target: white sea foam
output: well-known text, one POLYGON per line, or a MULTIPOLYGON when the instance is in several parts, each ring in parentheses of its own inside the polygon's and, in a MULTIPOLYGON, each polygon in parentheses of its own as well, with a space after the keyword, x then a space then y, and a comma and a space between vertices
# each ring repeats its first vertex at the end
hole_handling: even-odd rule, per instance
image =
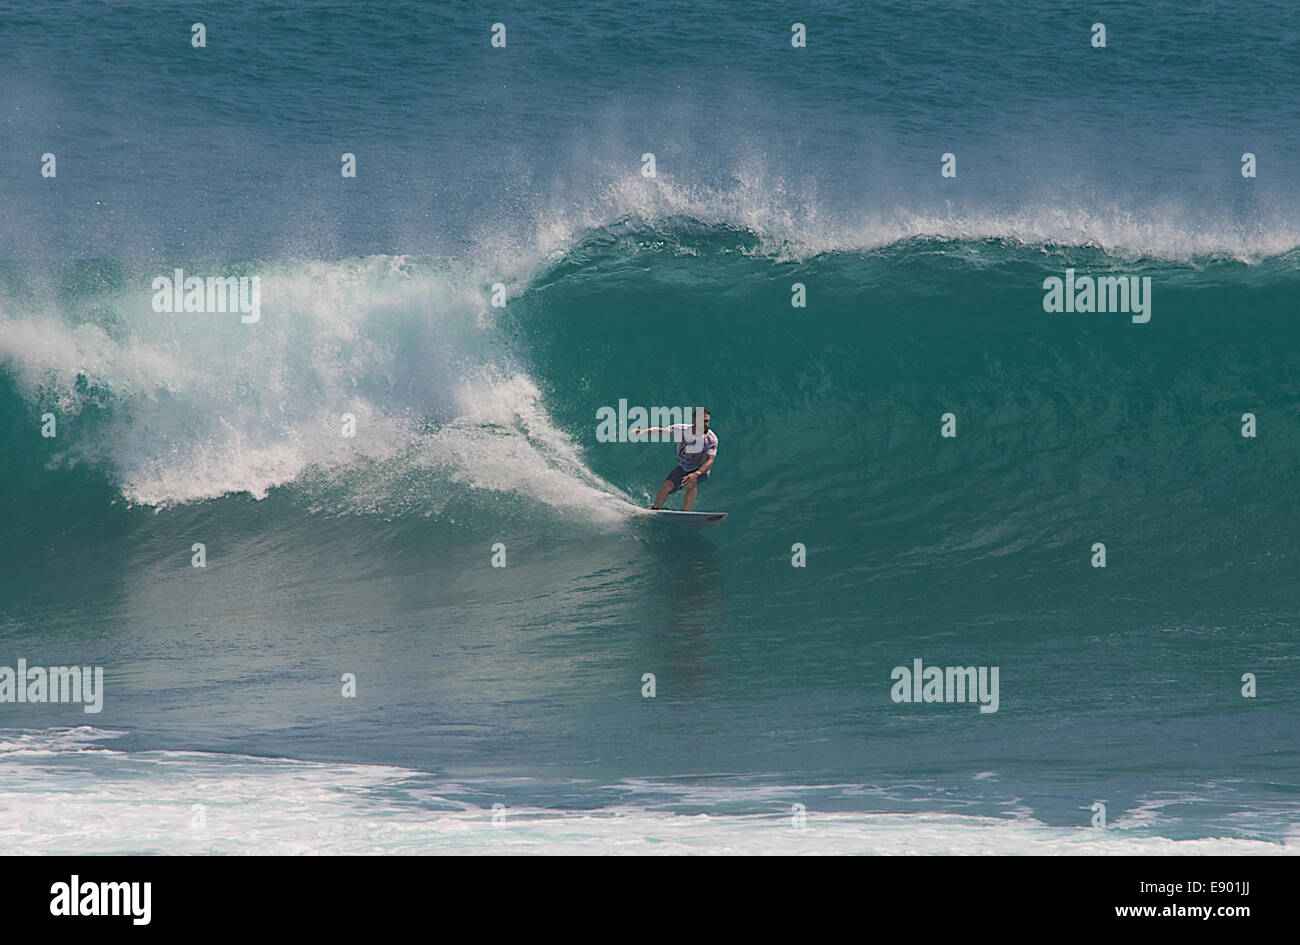
MULTIPOLYGON (((162 853, 167 854, 810 854, 1203 855, 1300 854, 1300 832, 1277 843, 1229 837, 1177 841, 1118 815, 1106 829, 1050 827, 1025 814, 1012 818, 927 813, 907 814, 832 813, 809 809, 803 827, 796 827, 781 799, 829 787, 769 786, 746 792, 725 788, 676 787, 698 803, 771 800, 771 814, 676 813, 623 802, 580 812, 508 807, 502 825, 493 824, 493 810, 454 797, 483 791, 464 779, 450 781, 391 766, 329 764, 193 752, 151 751, 128 753, 108 747, 117 733, 84 727, 71 730, 0 734, 0 854, 162 853)), ((624 785, 628 791, 675 789, 673 783, 624 785)))
POLYGON ((601 521, 619 521, 631 507, 626 496, 588 470, 570 437, 549 418, 538 386, 503 350, 480 278, 472 272, 417 267, 401 257, 331 262, 282 263, 263 274, 262 319, 255 325, 213 314, 157 314, 149 303, 148 282, 112 301, 115 321, 108 329, 52 304, 16 313, 13 303, 0 300, 0 358, 32 401, 58 407, 66 460, 94 462, 111 469, 130 503, 159 507, 242 492, 263 499, 272 488, 307 478, 339 484, 330 502, 334 510, 420 512, 401 504, 402 480, 418 483, 428 505, 427 480, 456 482, 463 488, 512 493, 601 521), (355 437, 342 436, 345 413, 356 417, 355 437), (112 410, 107 420, 86 411, 90 402, 112 410), (96 428, 77 430, 74 417, 96 428))

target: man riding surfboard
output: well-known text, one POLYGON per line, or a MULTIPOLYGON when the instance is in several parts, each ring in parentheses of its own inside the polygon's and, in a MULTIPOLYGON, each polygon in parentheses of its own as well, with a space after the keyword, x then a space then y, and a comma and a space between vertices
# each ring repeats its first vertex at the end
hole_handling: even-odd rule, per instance
POLYGON ((708 478, 716 457, 718 442, 718 436, 710 430, 710 412, 704 408, 696 408, 695 424, 682 423, 663 427, 639 428, 628 431, 632 434, 666 435, 672 442, 678 443, 678 466, 669 473, 651 507, 655 510, 662 509, 667 497, 677 491, 685 489, 683 511, 690 511, 694 503, 698 484, 708 478))

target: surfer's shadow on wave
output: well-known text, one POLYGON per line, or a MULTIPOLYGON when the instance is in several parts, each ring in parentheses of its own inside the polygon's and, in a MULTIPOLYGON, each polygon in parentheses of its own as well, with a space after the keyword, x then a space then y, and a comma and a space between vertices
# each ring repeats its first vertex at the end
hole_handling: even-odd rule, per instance
POLYGON ((656 585, 663 588, 662 600, 667 609, 671 629, 694 633, 707 631, 714 627, 720 617, 724 577, 721 557, 712 542, 689 533, 674 533, 650 544, 656 559, 653 568, 653 579, 656 585))

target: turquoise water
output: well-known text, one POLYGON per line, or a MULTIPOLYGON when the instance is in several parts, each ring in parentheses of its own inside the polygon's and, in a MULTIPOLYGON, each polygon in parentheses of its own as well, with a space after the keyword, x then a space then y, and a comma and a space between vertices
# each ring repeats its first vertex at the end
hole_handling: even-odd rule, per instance
POLYGON ((5 174, 0 176, 0 664, 104 666, 104 708, 0 702, 8 852, 376 851, 1295 852, 1297 780, 1295 461, 1300 447, 1296 298, 1300 288, 1295 9, 1282 4, 1247 19, 1209 4, 1023 11, 1006 4, 804 10, 811 47, 791 50, 786 10, 696 3, 651 16, 614 2, 565 11, 262 5, 207 18, 208 48, 189 47, 189 24, 141 6, 62 6, 6 19, 0 35, 5 174), (659 529, 636 518, 675 461, 669 445, 599 441, 597 410, 629 405, 708 405, 721 449, 695 508, 731 513, 707 536, 659 529), (155 313, 151 281, 174 270, 261 278, 261 315, 155 313), (1067 272, 1150 278, 1150 322, 1122 313, 1045 313, 1043 281, 1067 272), (892 701, 892 670, 924 665, 999 667, 999 707, 892 701), (339 176, 341 152, 358 154, 357 179, 339 176), (1094 21, 1108 24, 1108 48, 1088 45, 1094 21), (957 154, 957 178, 939 177, 941 153, 957 154), (487 43, 495 21, 508 24, 504 51, 487 43), (38 174, 44 151, 59 155, 55 179, 38 174), (1241 177, 1244 151, 1258 155, 1258 178, 1241 177), (491 829, 492 804, 505 804, 508 830, 491 829), (100 39, 67 48, 67 29, 100 39))

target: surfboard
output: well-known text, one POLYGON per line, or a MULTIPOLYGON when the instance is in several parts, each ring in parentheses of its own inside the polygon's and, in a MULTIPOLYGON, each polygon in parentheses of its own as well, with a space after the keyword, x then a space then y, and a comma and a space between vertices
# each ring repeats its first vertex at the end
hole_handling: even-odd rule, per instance
POLYGON ((668 510, 649 510, 649 516, 655 520, 660 521, 673 526, 695 530, 706 530, 719 526, 729 513, 721 512, 688 512, 668 510))

